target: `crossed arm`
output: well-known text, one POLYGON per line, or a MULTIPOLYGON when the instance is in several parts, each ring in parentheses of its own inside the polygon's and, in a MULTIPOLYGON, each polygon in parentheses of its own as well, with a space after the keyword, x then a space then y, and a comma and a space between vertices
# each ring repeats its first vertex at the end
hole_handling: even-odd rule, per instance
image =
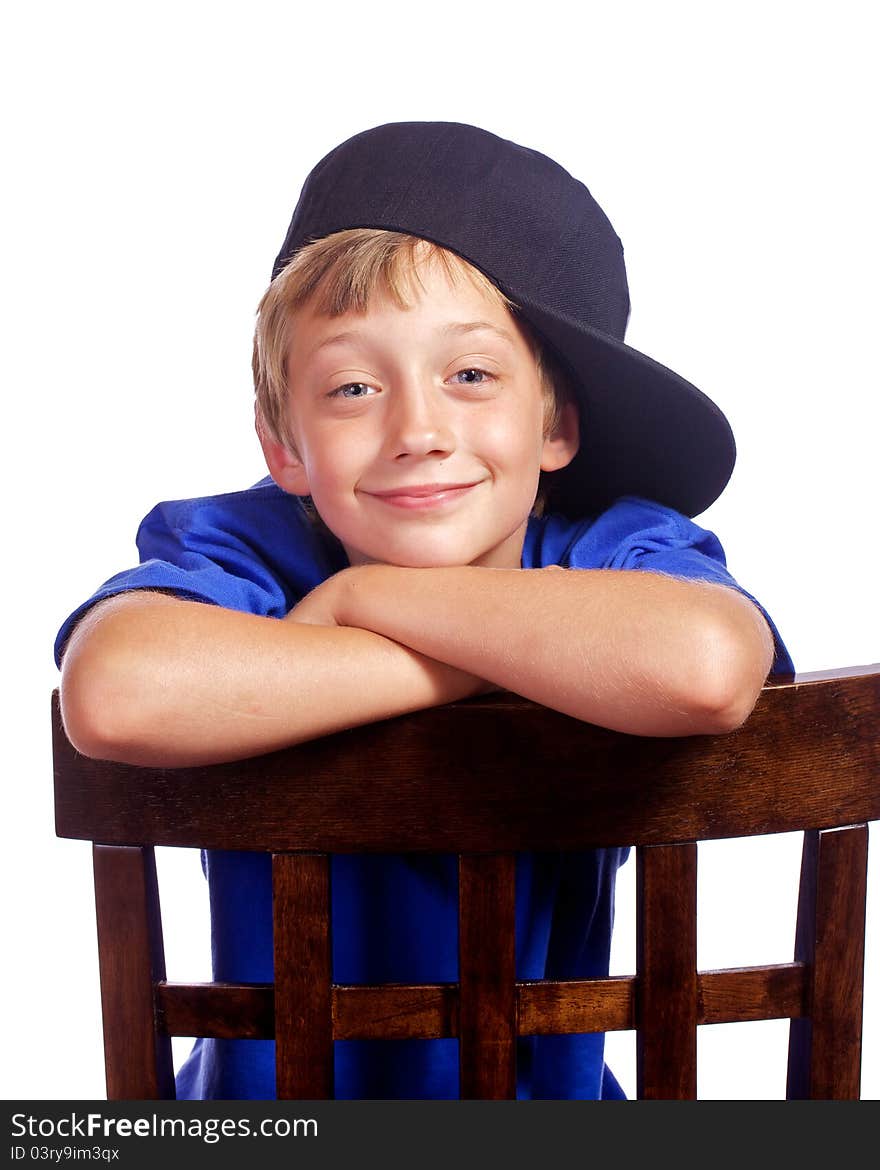
POLYGON ((375 564, 347 569, 324 582, 280 621, 146 592, 124 594, 97 604, 75 628, 62 663, 61 707, 70 739, 85 754, 139 764, 178 766, 243 758, 345 728, 444 703, 496 688, 509 690, 583 720, 633 734, 664 736, 724 733, 740 725, 750 714, 772 662, 772 636, 759 610, 734 589, 634 570, 491 569, 476 567, 414 569, 375 564))

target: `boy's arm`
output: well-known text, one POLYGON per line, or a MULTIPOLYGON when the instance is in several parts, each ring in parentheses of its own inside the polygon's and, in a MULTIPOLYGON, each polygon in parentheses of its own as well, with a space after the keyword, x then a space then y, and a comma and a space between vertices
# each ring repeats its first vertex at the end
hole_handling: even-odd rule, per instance
POLYGON ((646 571, 623 570, 495 569, 475 567, 411 568, 371 564, 345 570, 321 585, 291 612, 301 621, 329 621, 370 630, 543 704, 589 722, 633 734, 660 736, 721 733, 737 728, 749 716, 772 663, 774 642, 759 608, 731 587, 646 571))
POLYGON ((73 745, 86 755, 136 764, 169 767, 211 763, 247 757, 352 726, 459 699, 485 688, 483 681, 366 629, 324 627, 258 616, 154 592, 132 591, 99 602, 80 620, 68 642, 62 662, 60 692, 63 722, 73 745))

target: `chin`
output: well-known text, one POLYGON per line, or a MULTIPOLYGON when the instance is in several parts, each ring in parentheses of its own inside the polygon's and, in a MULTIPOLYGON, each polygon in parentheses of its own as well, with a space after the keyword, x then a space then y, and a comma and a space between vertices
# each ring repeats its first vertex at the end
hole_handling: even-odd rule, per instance
POLYGON ((406 546, 386 549, 380 554, 373 552, 351 553, 350 558, 352 564, 381 563, 399 567, 422 568, 459 567, 479 561, 481 555, 479 550, 456 550, 447 548, 406 546))
POLYGON ((386 558, 385 563, 400 567, 423 568, 459 567, 474 563, 473 559, 452 555, 438 555, 427 553, 406 553, 401 555, 386 558))

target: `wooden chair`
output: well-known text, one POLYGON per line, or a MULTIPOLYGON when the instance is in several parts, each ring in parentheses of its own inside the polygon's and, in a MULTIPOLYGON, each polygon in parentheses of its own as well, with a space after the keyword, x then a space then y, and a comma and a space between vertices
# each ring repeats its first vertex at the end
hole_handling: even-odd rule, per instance
POLYGON ((790 1017, 787 1097, 854 1098, 859 1097, 868 822, 880 817, 878 746, 879 666, 800 676, 766 686, 747 725, 728 736, 652 739, 615 734, 505 694, 456 704, 352 730, 248 761, 208 767, 159 770, 96 761, 80 756, 66 739, 53 695, 56 822, 58 836, 93 841, 107 1087, 110 1100, 174 1097, 170 1036, 276 1038, 278 1098, 317 1099, 333 1096, 333 1039, 389 1037, 458 1037, 462 1098, 514 1097, 516 1035, 635 1029, 638 1098, 695 1098, 698 1025, 790 1017), (458 853, 460 981, 455 985, 336 986, 330 981, 329 854, 350 851, 458 853), (569 850, 618 844, 637 847, 637 972, 632 976, 564 982, 517 982, 514 969, 514 853, 521 850, 569 850), (261 850, 273 856, 275 985, 186 984, 167 982, 153 846, 261 850), (805 834, 793 962, 699 972, 696 963, 697 847, 704 840, 792 832, 805 834))

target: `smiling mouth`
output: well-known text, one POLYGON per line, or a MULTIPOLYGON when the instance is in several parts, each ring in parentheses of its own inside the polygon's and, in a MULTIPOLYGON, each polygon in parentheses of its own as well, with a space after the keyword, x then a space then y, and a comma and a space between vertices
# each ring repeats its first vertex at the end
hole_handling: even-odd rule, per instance
POLYGON ((482 481, 474 481, 466 483, 446 484, 428 484, 403 486, 383 491, 364 492, 369 496, 393 507, 409 509, 428 509, 441 506, 461 498, 482 481))

